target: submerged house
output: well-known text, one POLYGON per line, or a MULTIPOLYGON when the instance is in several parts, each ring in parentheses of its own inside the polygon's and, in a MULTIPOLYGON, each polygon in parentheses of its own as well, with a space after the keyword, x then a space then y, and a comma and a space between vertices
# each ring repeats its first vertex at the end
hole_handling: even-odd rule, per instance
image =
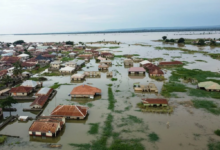
POLYGON ((101 95, 101 89, 87 85, 82 85, 78 86, 74 88, 73 89, 70 94, 71 94, 72 99, 73 98, 78 97, 87 97, 94 98, 94 96, 99 95, 101 95))
POLYGON ((130 69, 129 67, 128 73, 131 74, 145 74, 146 70, 142 67, 131 67, 130 69))
POLYGON ((157 94, 158 90, 155 84, 154 83, 150 83, 147 85, 142 85, 138 82, 139 83, 134 83, 134 85, 133 86, 135 91, 148 92, 156 92, 157 94))
POLYGON ((77 81, 78 79, 78 81, 83 80, 85 79, 85 75, 83 74, 75 74, 71 76, 71 80, 77 81))
POLYGON ((45 88, 42 88, 34 95, 39 97, 40 96, 49 96, 53 93, 53 89, 52 88, 44 87, 45 88))
POLYGON ((183 65, 183 63, 179 61, 173 61, 171 62, 161 62, 160 61, 159 66, 168 66, 179 65, 183 65))
POLYGON ((205 89, 207 91, 218 91, 219 93, 220 89, 220 85, 214 82, 210 81, 205 81, 207 82, 202 82, 198 83, 198 88, 203 89, 205 89))
POLYGON ((34 121, 29 129, 29 135, 32 136, 41 136, 52 137, 56 137, 59 131, 61 131, 61 130, 65 124, 65 118, 63 117, 57 117, 47 116, 49 117, 43 116, 45 117, 40 117, 35 121, 34 121))
POLYGON ((133 60, 131 59, 124 59, 124 65, 127 66, 133 66, 133 60))
POLYGON ((70 67, 66 66, 68 67, 61 68, 59 71, 62 73, 72 73, 75 69, 76 68, 70 67))
POLYGON ((168 106, 168 101, 166 99, 158 98, 145 98, 147 99, 142 99, 142 102, 144 106, 161 106, 165 107, 168 106))
POLYGON ((112 65, 112 61, 110 60, 102 60, 101 59, 100 64, 112 65))
POLYGON ((45 95, 46 96, 39 96, 34 100, 30 106, 32 108, 43 108, 43 107, 47 101, 49 97, 45 95))
POLYGON ((51 68, 59 69, 60 67, 61 62, 59 61, 53 61, 55 62, 51 62, 50 65, 51 68))
POLYGON ((33 88, 31 87, 20 86, 18 87, 11 88, 11 90, 9 92, 10 95, 13 96, 28 96, 31 92, 32 94, 33 88))
POLYGON ((38 82, 31 80, 28 80, 24 81, 21 85, 21 86, 28 87, 33 87, 31 88, 36 89, 38 87, 42 87, 42 82, 38 82))
POLYGON ((98 67, 99 70, 107 70, 109 66, 105 64, 100 64, 98 67))
POLYGON ((73 105, 59 105, 51 112, 51 116, 60 116, 64 117, 68 119, 85 119, 86 115, 87 117, 88 111, 88 107, 73 105))
POLYGON ((70 61, 65 63, 65 67, 71 67, 75 68, 76 66, 76 61, 70 61))

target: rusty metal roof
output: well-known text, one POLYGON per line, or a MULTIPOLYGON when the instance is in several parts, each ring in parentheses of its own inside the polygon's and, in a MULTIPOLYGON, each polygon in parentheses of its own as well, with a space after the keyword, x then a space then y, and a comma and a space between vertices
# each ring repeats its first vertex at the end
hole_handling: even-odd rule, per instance
POLYGON ((70 94, 73 95, 95 95, 95 93, 101 93, 101 89, 87 85, 81 85, 79 86, 78 86, 74 88, 73 89, 70 94))
POLYGON ((80 117, 85 117, 87 115, 88 107, 81 106, 71 105, 60 105, 58 106, 52 111, 51 116, 65 116, 80 117))

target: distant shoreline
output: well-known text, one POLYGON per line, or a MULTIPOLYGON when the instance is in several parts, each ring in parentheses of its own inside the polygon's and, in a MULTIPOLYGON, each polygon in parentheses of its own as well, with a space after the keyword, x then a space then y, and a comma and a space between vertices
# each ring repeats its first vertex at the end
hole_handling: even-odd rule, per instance
POLYGON ((206 32, 211 31, 220 31, 220 27, 216 27, 218 28, 202 28, 194 29, 196 28, 190 29, 191 28, 187 29, 154 29, 138 30, 126 30, 110 31, 94 31, 78 32, 63 32, 47 33, 27 33, 25 34, 26 33, 20 34, 0 34, 1 35, 44 35, 61 34, 98 34, 102 33, 100 34, 116 33, 133 33, 150 32, 193 32, 202 31, 206 32))

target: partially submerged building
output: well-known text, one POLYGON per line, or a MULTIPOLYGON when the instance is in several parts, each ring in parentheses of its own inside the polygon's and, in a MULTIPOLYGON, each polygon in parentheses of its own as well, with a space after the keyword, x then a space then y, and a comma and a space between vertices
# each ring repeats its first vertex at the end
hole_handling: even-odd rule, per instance
POLYGON ((214 82, 210 81, 205 81, 207 82, 202 82, 198 83, 198 88, 203 89, 205 89, 207 91, 218 91, 219 93, 220 89, 220 85, 214 82))
POLYGON ((86 77, 100 77, 101 75, 102 74, 98 71, 85 71, 84 73, 86 77))
POLYGON ((71 67, 67 67, 69 66, 62 68, 59 70, 61 73, 66 73, 70 74, 70 73, 74 72, 75 68, 71 67))
POLYGON ((39 96, 31 103, 30 107, 33 108, 43 108, 43 107, 47 101, 49 97, 45 95, 43 96, 39 96))
POLYGON ((148 92, 153 92, 157 93, 158 91, 158 90, 155 84, 154 83, 150 83, 147 85, 142 85, 138 82, 139 83, 134 83, 134 85, 133 86, 135 91, 148 92))
POLYGON ((112 61, 110 60, 102 60, 101 59, 100 64, 112 65, 112 61))
POLYGON ((133 66, 133 60, 131 59, 124 59, 124 65, 127 66, 133 66))
POLYGON ((168 106, 168 101, 166 99, 158 98, 145 98, 147 99, 142 99, 142 102, 144 106, 161 106, 165 107, 168 106))
POLYGON ((31 87, 20 86, 18 87, 11 88, 11 90, 9 92, 10 95, 13 96, 28 96, 31 92, 32 94, 33 88, 31 87))
POLYGON ((50 67, 52 68, 59 69, 60 67, 61 62, 59 61, 54 61, 50 63, 50 67))
POLYGON ((52 88, 44 87, 45 88, 42 88, 34 95, 39 97, 40 96, 49 96, 53 93, 53 89, 52 88))
POLYGON ((85 79, 85 75, 83 74, 75 74, 71 76, 71 80, 74 81, 80 81, 85 79))
POLYGON ((145 74, 146 70, 142 67, 131 67, 130 69, 129 67, 128 73, 131 74, 145 74))
POLYGON ((42 82, 38 82, 31 80, 28 80, 24 81, 21 85, 21 86, 28 87, 33 87, 31 88, 36 89, 38 87, 42 87, 43 85, 43 83, 42 82))
POLYGON ((94 96, 99 95, 101 95, 101 89, 87 85, 82 85, 78 86, 74 88, 73 89, 70 94, 71 94, 72 99, 73 98, 80 97, 87 97, 94 98, 94 96))
POLYGON ((98 67, 99 70, 107 70, 109 66, 105 64, 100 64, 98 67))
POLYGON ((170 62, 161 62, 160 61, 159 66, 172 66, 179 65, 183 65, 183 63, 179 61, 172 61, 170 62))
POLYGON ((88 111, 88 107, 73 105, 59 105, 51 112, 51 116, 60 116, 64 117, 68 119, 85 119, 86 115, 87 117, 88 111))
POLYGON ((47 116, 49 117, 43 116, 45 117, 40 117, 35 121, 34 121, 29 129, 29 135, 34 136, 41 136, 52 137, 56 137, 59 131, 61 131, 61 130, 65 124, 65 118, 63 117, 59 117, 47 116))

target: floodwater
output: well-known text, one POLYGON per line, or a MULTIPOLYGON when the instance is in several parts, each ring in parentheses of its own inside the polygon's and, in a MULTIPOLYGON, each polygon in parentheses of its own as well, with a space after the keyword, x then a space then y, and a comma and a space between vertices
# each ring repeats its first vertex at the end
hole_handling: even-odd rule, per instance
MULTIPOLYGON (((158 82, 149 78, 148 74, 141 76, 128 76, 128 68, 123 65, 123 58, 114 58, 113 65, 109 67, 109 71, 113 71, 113 76, 118 81, 111 81, 111 78, 106 78, 106 72, 102 72, 100 78, 87 78, 82 82, 71 82, 70 75, 62 76, 46 77, 49 79, 43 83, 43 87, 49 87, 56 82, 63 83, 70 83, 73 85, 62 85, 57 90, 57 94, 53 99, 49 101, 41 115, 49 115, 56 106, 60 104, 77 104, 87 106, 88 102, 94 105, 89 109, 89 116, 84 120, 68 120, 64 128, 56 138, 29 137, 28 130, 33 121, 24 122, 14 121, 1 130, 0 134, 6 134, 21 137, 18 139, 9 137, 5 144, 0 146, 1 149, 21 149, 25 150, 42 148, 47 143, 55 143, 63 145, 62 149, 68 150, 74 148, 68 144, 73 143, 80 144, 87 143, 91 143, 92 140, 96 140, 101 134, 104 123, 108 114, 111 113, 114 117, 112 124, 114 128, 114 132, 120 133, 119 138, 126 139, 143 138, 142 144, 148 149, 163 149, 178 150, 176 149, 198 150, 207 149, 207 144, 210 139, 218 139, 213 133, 213 131, 220 128, 220 123, 219 116, 208 113, 201 109, 196 109, 177 104, 178 102, 193 99, 185 94, 176 93, 182 98, 170 98, 168 101, 176 106, 172 114, 167 114, 145 113, 135 110, 140 110, 136 106, 137 103, 141 102, 141 98, 152 98, 161 97, 160 92, 162 88, 163 82, 158 82), (87 84, 102 89, 102 96, 98 97, 93 100, 76 98, 72 99, 68 96, 73 88, 83 84, 87 84), (135 93, 133 89, 133 83, 137 82, 144 84, 154 83, 157 87, 160 93, 135 93), (116 112, 111 112, 108 108, 108 88, 107 84, 113 84, 112 88, 116 99, 115 108, 116 112), (124 123, 122 118, 126 118, 130 114, 143 120, 142 124, 133 123, 120 127, 120 124, 124 123), (90 127, 89 123, 99 123, 99 134, 95 135, 88 134, 90 127), (159 142, 153 143, 149 142, 147 135, 152 132, 157 133, 160 138, 159 142), (122 66, 115 66, 120 63, 122 66), (119 89, 121 92, 114 92, 119 89), (169 121, 169 128, 166 126, 169 121), (21 144, 14 144, 19 141, 21 144)), ((151 41, 159 39, 165 34, 169 38, 177 38, 181 37, 194 39, 195 38, 220 38, 220 33, 215 33, 208 35, 174 35, 179 33, 171 32, 167 33, 163 32, 159 33, 134 33, 112 34, 89 34, 67 35, 35 35, 15 36, 11 35, 5 36, 0 36, 0 41, 11 42, 22 39, 28 42, 44 42, 49 41, 53 42, 66 41, 70 40, 76 42, 92 42, 103 40, 110 41, 117 40, 124 44, 116 45, 109 44, 105 45, 94 44, 90 46, 110 47, 111 46, 120 46, 120 48, 110 50, 117 55, 126 54, 138 54, 143 58, 163 58, 165 61, 176 60, 191 62, 187 65, 183 67, 190 69, 196 69, 207 70, 215 72, 219 72, 219 60, 215 60, 200 53, 190 54, 184 54, 180 51, 155 50, 154 47, 158 46, 179 47, 176 44, 172 45, 151 41), (153 46, 150 47, 133 45, 131 44, 140 43, 153 46), (181 56, 181 58, 172 58, 172 56, 181 56), (207 62, 199 62, 194 60, 204 60, 207 62)), ((28 108, 31 102, 23 102, 13 105, 18 110, 11 113, 21 115, 35 117, 38 112, 23 112, 22 108, 28 108)), ((196 46, 187 45, 183 48, 201 51, 207 51, 213 53, 220 53, 220 47, 212 49, 205 47, 200 48, 196 46)), ((84 71, 98 71, 98 65, 93 58, 82 70, 77 73, 81 73, 84 71)), ((165 75, 167 79, 171 73, 169 69, 165 75)), ((4 117, 10 116, 8 112, 4 112, 4 117)), ((139 63, 134 63, 134 66, 139 66, 139 63)), ((215 102, 219 103, 216 99, 215 102)))

